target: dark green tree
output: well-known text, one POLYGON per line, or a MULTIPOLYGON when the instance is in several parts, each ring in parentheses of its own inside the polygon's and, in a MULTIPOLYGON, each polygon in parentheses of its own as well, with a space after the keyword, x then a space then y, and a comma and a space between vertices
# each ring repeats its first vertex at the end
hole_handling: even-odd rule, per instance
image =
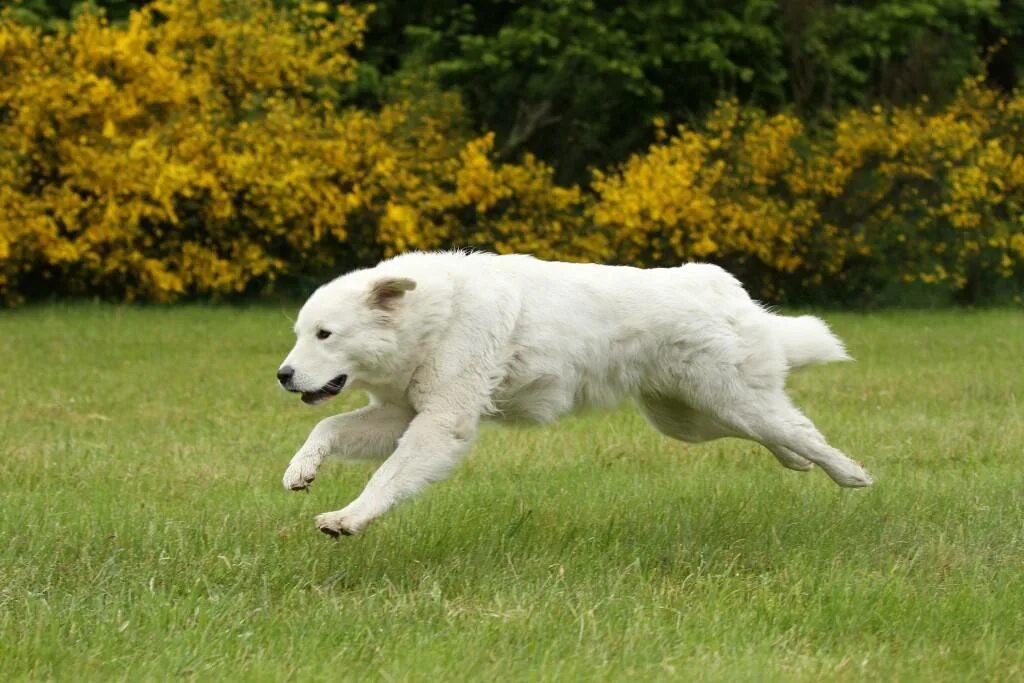
POLYGON ((662 0, 615 2, 600 0, 544 0, 528 3, 504 1, 411 3, 385 0, 378 3, 367 41, 366 69, 374 71, 367 84, 386 83, 388 74, 416 72, 461 92, 478 126, 498 132, 500 152, 511 159, 528 150, 556 165, 561 180, 586 180, 586 167, 612 164, 648 143, 654 116, 680 121, 696 120, 722 95, 771 110, 792 106, 812 118, 851 105, 880 101, 904 103, 927 95, 940 103, 964 77, 978 70, 988 49, 991 66, 1000 66, 998 83, 1009 88, 1017 83, 1012 47, 1020 38, 1023 0, 662 0))

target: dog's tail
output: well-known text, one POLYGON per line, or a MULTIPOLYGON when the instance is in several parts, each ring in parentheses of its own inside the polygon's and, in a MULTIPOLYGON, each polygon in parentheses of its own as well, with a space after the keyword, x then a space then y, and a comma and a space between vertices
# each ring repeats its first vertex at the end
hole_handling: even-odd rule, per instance
POLYGON ((787 361, 791 368, 796 369, 807 366, 832 362, 851 360, 842 341, 831 331, 826 323, 819 318, 809 315, 794 317, 774 315, 775 332, 782 345, 787 361))

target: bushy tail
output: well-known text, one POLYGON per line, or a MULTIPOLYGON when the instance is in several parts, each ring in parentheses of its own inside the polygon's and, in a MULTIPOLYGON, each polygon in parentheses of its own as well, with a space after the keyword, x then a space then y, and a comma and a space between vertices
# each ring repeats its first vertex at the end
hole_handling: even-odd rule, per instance
POLYGON ((824 321, 814 316, 787 317, 774 315, 776 334, 782 345, 788 363, 793 370, 806 366, 831 362, 851 360, 842 341, 834 335, 824 321))

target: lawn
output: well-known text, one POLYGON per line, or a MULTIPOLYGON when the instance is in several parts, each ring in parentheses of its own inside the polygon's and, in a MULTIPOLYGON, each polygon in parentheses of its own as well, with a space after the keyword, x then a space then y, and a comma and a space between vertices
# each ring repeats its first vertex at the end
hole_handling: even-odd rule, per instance
POLYGON ((166 679, 174 676, 207 680, 700 679, 731 681, 800 680, 1020 680, 1024 675, 1024 320, 1021 310, 827 314, 859 362, 811 369, 791 378, 792 394, 835 445, 864 463, 877 479, 871 490, 841 490, 821 473, 784 470, 765 449, 732 439, 694 447, 660 437, 630 408, 529 429, 487 428, 457 474, 379 521, 362 536, 333 541, 315 530, 311 517, 353 499, 372 467, 328 465, 309 494, 285 492, 278 483, 288 461, 317 420, 343 404, 308 408, 275 387, 274 370, 290 345, 290 306, 144 308, 56 304, 0 313, 0 351, 6 374, 0 390, 0 673, 4 679, 166 679))

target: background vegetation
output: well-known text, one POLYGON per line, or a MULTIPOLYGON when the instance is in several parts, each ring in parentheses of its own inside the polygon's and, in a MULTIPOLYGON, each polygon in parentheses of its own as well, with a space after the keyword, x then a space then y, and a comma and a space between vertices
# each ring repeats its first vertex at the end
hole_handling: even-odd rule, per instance
POLYGON ((720 262, 741 277, 755 295, 776 302, 882 303, 1019 301, 1024 282, 1024 97, 1017 93, 1024 12, 1018 0, 771 1, 608 3, 585 0, 345 4, 322 2, 211 0, 104 1, 22 0, 0 13, 0 298, 9 303, 61 293, 155 300, 249 294, 296 286, 406 249, 463 246, 535 253, 543 257, 652 266, 697 259, 720 262))
POLYGON ((0 315, 0 355, 42 372, 37 381, 8 382, 0 394, 0 664, 6 680, 417 680, 494 680, 1011 681, 1024 676, 1024 496, 1024 433, 1019 360, 1024 318, 1018 311, 840 314, 827 316, 859 361, 798 372, 791 380, 792 395, 837 446, 864 462, 878 481, 870 490, 840 490, 819 471, 785 471, 764 448, 732 439, 693 447, 661 437, 632 410, 571 419, 543 429, 483 429, 479 442, 455 475, 377 522, 364 535, 333 542, 313 528, 312 515, 341 506, 361 490, 371 466, 327 467, 308 496, 282 490, 279 476, 313 423, 342 406, 307 409, 274 386, 273 371, 289 344, 291 308, 75 306, 31 306, 0 315))

